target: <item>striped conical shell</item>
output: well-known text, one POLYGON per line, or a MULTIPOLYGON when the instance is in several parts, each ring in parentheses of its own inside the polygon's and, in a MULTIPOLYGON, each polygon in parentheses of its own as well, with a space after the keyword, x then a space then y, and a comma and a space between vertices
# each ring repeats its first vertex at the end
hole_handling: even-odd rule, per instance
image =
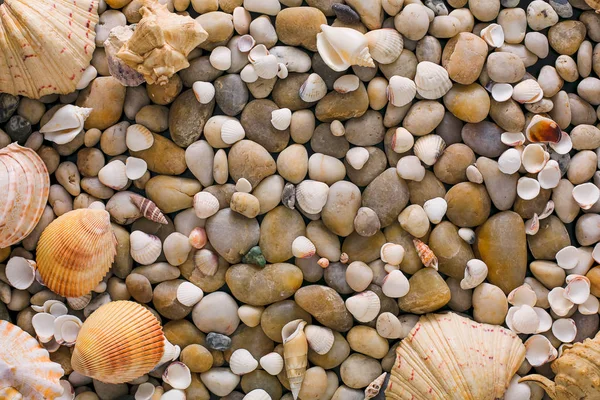
POLYGON ((62 395, 63 389, 59 382, 64 373, 60 365, 50 360, 48 351, 40 346, 37 340, 17 326, 5 321, 0 321, 0 399, 19 398, 18 393, 25 399, 32 400, 52 400, 62 395))
POLYGON ((64 214, 55 220, 42 232, 37 248, 37 266, 43 281, 49 289, 62 296, 69 297, 79 297, 87 294, 100 283, 110 268, 116 254, 116 240, 110 224, 110 214, 104 210, 86 208, 74 210, 64 214))
POLYGON ((19 242, 29 235, 41 218, 49 195, 49 175, 45 164, 35 151, 29 148, 22 147, 14 143, 0 150, 0 186, 3 192, 0 198, 0 248, 4 248, 19 242))
POLYGON ((79 333, 72 356, 71 363, 74 370, 86 376, 108 383, 124 383, 139 377, 151 371, 159 362, 164 352, 165 340, 160 323, 150 311, 137 303, 129 301, 116 301, 105 304, 93 313, 84 323, 79 333))
POLYGON ((67 94, 74 91, 83 73, 89 65, 95 48, 95 27, 98 20, 97 8, 100 0, 6 0, 0 7, 0 92, 36 98, 53 93, 67 94))

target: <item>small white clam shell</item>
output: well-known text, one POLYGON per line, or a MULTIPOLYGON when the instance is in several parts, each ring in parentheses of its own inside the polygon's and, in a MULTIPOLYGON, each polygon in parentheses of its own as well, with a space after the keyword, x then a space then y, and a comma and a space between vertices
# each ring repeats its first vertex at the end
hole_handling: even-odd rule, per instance
POLYGON ((597 186, 592 183, 586 183, 575 186, 572 192, 572 196, 574 200, 578 203, 580 207, 584 210, 590 209, 599 200, 600 196, 600 190, 597 186))
POLYGON ((478 286, 486 279, 488 272, 488 268, 486 264, 482 261, 478 259, 472 259, 467 262, 464 273, 464 277, 460 283, 460 287, 464 290, 472 289, 478 286))
POLYGON ((140 158, 134 157, 128 157, 126 161, 126 175, 128 179, 135 180, 141 178, 146 172, 148 170, 146 161, 140 158))
POLYGON ((238 316, 242 322, 246 325, 250 327, 254 327, 260 325, 261 316, 264 311, 264 307, 245 305, 243 305, 238 308, 238 316))
POLYGON ((289 73, 288 69, 286 65, 280 62, 278 64, 278 70, 277 77, 281 79, 285 79, 288 77, 289 73))
POLYGON ((590 280, 585 276, 576 274, 572 274, 566 277, 566 284, 564 295, 568 299, 572 302, 577 305, 582 304, 586 302, 590 296, 590 286, 591 288, 590 280))
POLYGON ((469 182, 480 184, 484 182, 483 177, 481 173, 478 168, 474 165, 469 165, 466 170, 466 175, 469 182))
POLYGON ((236 183, 235 187, 237 192, 250 193, 252 190, 252 186, 250 182, 245 178, 240 178, 236 183))
POLYGON ((262 389, 254 389, 246 394, 243 398, 242 400, 272 400, 271 396, 264 390, 262 389))
POLYGON ((493 23, 481 30, 480 35, 486 42, 489 45, 496 48, 501 47, 504 43, 504 32, 502 26, 497 24, 493 23))
POLYGON ((201 104, 208 104, 214 99, 216 91, 213 84, 209 82, 195 81, 192 86, 193 91, 196 98, 201 104))
POLYGON ((249 34, 245 34, 240 37, 237 42, 237 46, 239 51, 243 53, 250 52, 255 45, 256 43, 255 39, 250 35, 249 34))
POLYGON ((520 177, 517 183, 517 192, 518 196, 524 200, 531 200, 535 198, 539 194, 540 190, 540 185, 538 181, 534 179, 526 177, 520 177))
POLYGON ((221 140, 228 144, 233 144, 245 138, 245 131, 243 127, 240 122, 236 119, 230 119, 225 122, 221 127, 221 140))
POLYGON ((565 289, 561 287, 556 287, 551 290, 548 294, 548 301, 550 305, 552 311, 558 316, 564 316, 568 314, 575 305, 568 299, 564 296, 565 289))
POLYGON ((396 130, 392 138, 391 147, 394 152, 401 154, 409 151, 414 145, 415 141, 413 135, 406 129, 402 127, 396 128, 396 130))
POLYGON ((303 236, 297 236, 292 243, 292 252, 294 257, 301 258, 309 258, 316 254, 316 248, 314 244, 307 237, 303 236))
POLYGON ((259 77, 258 76, 254 67, 252 64, 247 64, 242 70, 240 73, 240 79, 246 83, 253 83, 257 81, 259 77))
POLYGON ((162 246, 160 239, 156 236, 147 234, 141 231, 136 230, 130 234, 130 254, 135 261, 143 265, 149 265, 155 262, 161 254, 162 246))
POLYGON ((553 160, 549 160, 544 167, 538 174, 537 179, 542 189, 551 189, 557 187, 560 181, 561 177, 561 173, 559 165, 557 161, 553 160))
POLYGON ((555 256, 557 261, 558 266, 562 268, 567 270, 572 269, 576 267, 578 262, 580 250, 573 246, 566 246, 557 252, 555 256))
POLYGON ((228 47, 224 46, 219 46, 213 49, 209 57, 209 61, 212 66, 216 69, 221 71, 225 71, 231 67, 232 61, 232 56, 231 51, 228 47))
POLYGON ((76 90, 82 90, 86 88, 89 84, 92 81, 97 77, 98 73, 97 69, 92 65, 89 65, 85 70, 82 75, 76 87, 76 90))
POLYGON ((590 295, 587 300, 583 303, 578 305, 578 310, 581 314, 586 315, 593 315, 598 313, 600 309, 600 304, 599 299, 592 295, 590 295))
POLYGON ((360 84, 360 79, 355 75, 348 74, 350 75, 344 75, 337 79, 334 83, 333 87, 336 92, 344 94, 352 92, 358 89, 360 84))
POLYGON ((177 359, 182 351, 178 345, 174 345, 171 343, 165 337, 164 346, 164 351, 163 355, 161 359, 157 365, 161 365, 167 362, 173 361, 177 359))
POLYGON ((265 371, 271 375, 278 375, 282 371, 284 364, 283 358, 277 352, 272 352, 260 358, 260 365, 265 371))
POLYGON ((385 29, 378 29, 367 32, 364 36, 367 38, 369 51, 374 60, 381 64, 390 64, 397 60, 403 50, 404 46, 402 35, 396 29, 383 28, 385 29))
POLYGON ((533 307, 526 305, 522 305, 520 306, 511 307, 508 312, 506 319, 507 326, 516 333, 521 333, 532 334, 537 332, 539 325, 539 318, 533 307))
POLYGON ((442 220, 446 213, 447 209, 447 204, 446 200, 440 197, 438 197, 426 201, 423 206, 423 208, 429 219, 433 224, 439 224, 442 220))
POLYGON ((526 171, 530 173, 536 173, 542 170, 546 164, 549 159, 549 155, 540 144, 534 144, 536 143, 527 145, 523 150, 522 155, 522 164, 526 171))
POLYGON ((291 123, 292 113, 289 108, 280 108, 282 109, 273 110, 271 114, 271 123, 275 129, 282 131, 288 129, 291 123))
POLYGON ((427 165, 431 166, 434 165, 445 149, 446 148, 446 144, 444 140, 441 136, 434 134, 428 134, 417 139, 413 149, 416 156, 427 165))
POLYGON ((102 184, 115 190, 120 190, 126 187, 129 182, 126 171, 126 165, 122 161, 118 160, 114 160, 102 167, 98 173, 98 179, 102 184))
POLYGON ((126 144, 127 148, 131 151, 142 151, 148 149, 153 145, 154 141, 154 137, 151 131, 144 126, 139 124, 133 124, 128 127, 126 133, 126 144))
POLYGON ((525 223, 525 231, 527 235, 534 235, 538 233, 539 229, 539 218, 537 213, 534 213, 534 216, 530 219, 528 219, 525 223))
POLYGON ((408 180, 418 181, 419 182, 423 180, 425 175, 425 168, 422 166, 421 161, 417 156, 406 156, 401 158, 398 162, 396 167, 398 175, 402 178, 408 180))
POLYGON ((323 355, 330 351, 334 343, 334 335, 331 329, 326 327, 313 325, 309 325, 305 327, 305 333, 309 347, 313 350, 318 354, 323 355))
POLYGON ((22 257, 12 257, 6 265, 5 274, 11 286, 19 290, 24 290, 30 287, 33 283, 35 279, 35 262, 26 259, 22 257))
POLYGON ((552 332, 555 337, 559 340, 564 343, 568 343, 572 342, 575 338, 577 334, 577 327, 573 319, 569 318, 562 318, 555 320, 552 326, 552 332))
POLYGON ((416 85, 417 91, 422 98, 432 100, 438 99, 444 96, 449 91, 452 86, 447 70, 441 66, 428 61, 422 61, 417 66, 416 73, 414 81, 416 85))
POLYGON ((563 155, 561 154, 566 154, 570 152, 573 148, 572 141, 570 137, 570 135, 565 132, 562 132, 560 141, 558 143, 554 143, 550 142, 549 144, 552 149, 557 153, 563 155))
POLYGON ((542 335, 537 334, 530 337, 525 341, 526 355, 527 360, 533 367, 538 367, 552 361, 557 358, 558 354, 557 350, 552 345, 546 337, 542 335))
POLYGON ((184 282, 178 286, 176 295, 179 302, 185 306, 191 307, 199 302, 203 298, 204 294, 202 289, 190 282, 184 282))
POLYGON ((165 370, 162 376, 163 381, 167 383, 175 389, 184 390, 190 386, 192 377, 191 376, 191 372, 187 366, 184 363, 175 361, 171 363, 165 370))
POLYGON ((259 363, 252 355, 248 350, 244 349, 236 349, 231 355, 229 362, 231 371, 237 375, 243 375, 249 373, 253 371, 258 367, 259 363))
POLYGON ((376 318, 379 313, 381 307, 379 297, 373 291, 365 291, 350 297, 345 302, 346 307, 358 322, 369 322, 376 318))
MULTIPOLYGON (((252 64, 256 73, 260 78, 267 79, 271 79, 276 77, 279 70, 277 58, 275 55, 270 54, 266 56, 258 57, 252 64)), ((250 52, 254 51, 254 49, 250 52)))
POLYGON ((543 91, 540 86, 535 80, 531 79, 526 79, 516 85, 513 89, 512 98, 516 101, 522 104, 525 103, 534 103, 541 100, 543 97, 543 91))
POLYGON ((358 170, 362 169, 369 159, 369 152, 366 148, 362 147, 354 147, 349 149, 346 155, 346 160, 354 169, 358 170))
POLYGON ((400 298, 406 295, 410 289, 410 285, 408 280, 404 274, 399 270, 394 270, 389 273, 385 277, 383 281, 382 288, 383 293, 388 297, 393 298, 400 298))
POLYGON ((146 382, 139 385, 134 396, 135 400, 150 400, 154 394, 155 392, 155 387, 152 383, 148 382, 146 382))
POLYGON ((184 390, 176 389, 171 389, 164 393, 160 398, 160 400, 186 400, 186 393, 184 390))
POLYGON ((513 148, 509 148, 501 154, 498 160, 498 168, 502 173, 510 175, 516 173, 521 167, 521 153, 517 149, 513 148))
POLYGON ((536 333, 541 333, 546 332, 550 330, 553 322, 552 317, 545 309, 538 307, 533 307, 533 308, 537 315, 539 319, 539 325, 537 330, 536 333))
POLYGON ((211 250, 204 248, 200 250, 195 252, 193 256, 193 261, 196 268, 206 276, 214 276, 218 269, 218 256, 211 250))
POLYGON ((44 139, 59 144, 65 144, 70 142, 83 130, 85 121, 89 116, 93 109, 91 108, 83 108, 68 104, 59 109, 47 123, 43 125, 39 131, 40 133, 44 134, 44 139))
POLYGON ((38 338, 42 343, 46 343, 52 340, 54 335, 54 322, 56 318, 54 315, 47 313, 39 313, 34 315, 31 322, 34 329, 38 338))
POLYGON ((298 204, 302 210, 310 214, 319 214, 327 201, 329 191, 329 187, 325 183, 312 180, 305 180, 296 186, 296 199, 298 204))
POLYGON ((82 321, 77 317, 73 315, 64 315, 57 317, 54 321, 54 338, 58 344, 64 345, 71 346, 75 344, 79 331, 82 325, 82 321))
POLYGON ((306 80, 302 85, 299 90, 299 94, 301 99, 306 102, 315 102, 323 98, 327 93, 327 87, 323 79, 316 73, 312 73, 306 80))
POLYGON ((511 132, 504 132, 501 136, 501 141, 505 144, 512 147, 521 146, 525 141, 525 136, 520 132, 513 133, 511 132))
POLYGON ((405 77, 397 76, 392 76, 389 82, 387 89, 387 97, 391 104, 397 107, 401 107, 406 105, 412 102, 416 95, 416 86, 414 82, 410 79, 405 77))
POLYGON ((200 192, 195 194, 193 201, 193 204, 196 215, 199 218, 204 219, 208 218, 216 213, 219 209, 219 201, 215 196, 208 192, 200 192))
POLYGON ((512 290, 507 297, 508 302, 512 305, 517 306, 527 305, 531 307, 534 307, 537 301, 537 296, 531 287, 526 283, 512 290))
POLYGON ((256 46, 249 52, 248 56, 248 60, 252 63, 254 63, 258 58, 265 57, 270 54, 268 50, 264 44, 260 44, 256 46))
POLYGON ((403 261, 405 254, 405 250, 403 246, 399 244, 391 243, 385 243, 380 250, 380 257, 383 262, 388 264, 395 265, 399 265, 403 261))
POLYGON ((376 326, 377 333, 381 336, 387 339, 397 339, 401 336, 403 329, 402 324, 399 319, 395 315, 390 312, 384 312, 379 315, 377 319, 376 326))
POLYGON ((475 233, 472 229, 468 228, 460 228, 458 231, 458 235, 466 242, 469 244, 473 244, 475 241, 476 237, 475 233))
POLYGON ((504 83, 497 83, 492 86, 492 97, 498 102, 504 102, 508 100, 512 97, 513 93, 513 88, 510 84, 504 83))

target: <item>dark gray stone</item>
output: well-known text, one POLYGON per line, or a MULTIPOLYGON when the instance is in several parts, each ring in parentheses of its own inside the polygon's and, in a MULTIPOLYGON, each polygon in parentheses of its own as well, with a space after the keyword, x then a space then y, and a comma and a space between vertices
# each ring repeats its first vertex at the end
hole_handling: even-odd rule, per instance
POLYGON ((0 93, 0 123, 6 122, 14 113, 17 109, 19 104, 19 97, 11 95, 7 93, 0 93))
POLYGON ((20 145, 24 145, 26 141, 32 132, 31 124, 28 120, 23 117, 19 115, 13 115, 9 120, 5 127, 6 133, 10 136, 13 141, 17 141, 20 145))
POLYGON ((211 332, 206 337, 206 343, 208 347, 215 350, 224 351, 230 348, 232 340, 227 336, 219 333, 211 332))
POLYGON ((241 79, 239 74, 229 74, 220 77, 215 80, 214 85, 216 93, 216 101, 218 105, 224 113, 230 116, 234 116, 241 113, 248 101, 249 96, 248 89, 245 83, 241 79))

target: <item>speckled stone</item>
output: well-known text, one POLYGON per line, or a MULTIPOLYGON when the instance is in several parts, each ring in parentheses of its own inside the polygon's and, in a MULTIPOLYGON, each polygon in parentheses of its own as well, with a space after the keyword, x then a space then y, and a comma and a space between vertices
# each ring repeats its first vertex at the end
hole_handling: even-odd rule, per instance
POLYGON ((231 291, 235 298, 244 303, 256 306, 261 306, 266 305, 283 300, 293 295, 302 284, 303 276, 301 270, 293 264, 281 263, 269 264, 263 268, 254 265, 246 264, 238 264, 229 268, 226 275, 226 281, 231 291))
POLYGON ((346 332, 352 327, 353 323, 352 315, 348 311, 345 306, 344 301, 336 291, 328 287, 320 285, 310 285, 300 288, 295 294, 294 299, 299 306, 309 313, 321 324, 339 332, 346 332))

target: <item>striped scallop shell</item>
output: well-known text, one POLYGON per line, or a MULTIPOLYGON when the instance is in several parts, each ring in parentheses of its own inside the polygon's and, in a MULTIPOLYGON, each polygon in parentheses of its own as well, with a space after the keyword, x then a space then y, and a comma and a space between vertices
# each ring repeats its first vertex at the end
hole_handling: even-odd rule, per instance
POLYGON ((418 94, 423 98, 433 100, 440 98, 448 92, 452 86, 452 83, 446 70, 441 66, 428 61, 422 61, 417 66, 415 78, 415 82, 418 94))
POLYGON ((81 328, 76 342, 71 361, 74 370, 81 374, 106 383, 119 383, 131 381, 151 371, 159 362, 163 356, 166 340, 159 322, 153 314, 146 308, 134 302, 128 301, 115 301, 103 305, 88 317, 81 328))
POLYGON ((104 210, 83 208, 71 211, 64 214, 49 224, 42 233, 37 246, 37 267, 42 279, 48 288, 61 296, 70 297, 79 297, 87 294, 98 285, 109 270, 116 254, 116 247, 117 243, 110 222, 110 214, 104 210))
POLYGON ((130 236, 130 254, 135 261, 143 265, 148 265, 154 263, 160 255, 162 251, 162 245, 160 240, 157 236, 151 235, 141 231, 133 231, 130 236))
POLYGON ((394 29, 379 29, 368 32, 365 35, 368 41, 369 52, 374 60, 381 64, 389 64, 397 60, 403 49, 404 44, 403 39, 400 33, 394 29))

